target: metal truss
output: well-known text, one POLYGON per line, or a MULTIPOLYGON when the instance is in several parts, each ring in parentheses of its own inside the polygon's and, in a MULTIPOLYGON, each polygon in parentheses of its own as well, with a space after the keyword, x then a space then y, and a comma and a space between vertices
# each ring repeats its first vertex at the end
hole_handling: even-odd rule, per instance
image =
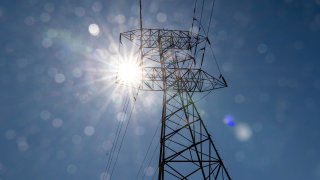
POLYGON ((207 41, 205 37, 198 34, 191 33, 190 31, 171 30, 159 29, 141 29, 136 29, 138 30, 134 30, 126 32, 120 34, 120 42, 122 39, 121 37, 124 37, 129 40, 135 42, 138 46, 142 45, 144 49, 145 48, 160 48, 164 50, 169 49, 189 50, 191 49, 200 43, 207 41), (160 46, 159 37, 161 37, 161 48, 160 46), (140 44, 138 43, 143 42, 140 44))
POLYGON ((181 91, 176 91, 166 92, 164 96, 164 103, 162 115, 162 121, 163 125, 161 131, 161 137, 160 141, 161 145, 159 164, 159 172, 158 179, 192 179, 196 180, 201 179, 217 179, 219 180, 230 179, 229 175, 207 130, 193 101, 190 93, 186 91, 181 91))
POLYGON ((142 73, 142 80, 138 87, 141 91, 164 91, 163 95, 162 124, 160 140, 159 170, 158 175, 158 180, 169 179, 214 179, 218 180, 231 179, 220 157, 211 137, 206 128, 192 99, 195 92, 204 92, 226 87, 228 86, 222 75, 215 77, 203 70, 201 61, 204 59, 204 51, 202 51, 208 41, 206 37, 186 31, 157 29, 139 29, 126 32, 120 34, 120 40, 126 39, 135 45, 139 48, 142 73))
POLYGON ((177 91, 200 92, 210 91, 216 89, 222 88, 226 86, 225 81, 217 79, 212 76, 204 71, 200 69, 176 68, 165 68, 164 70, 166 75, 165 80, 166 78, 166 87, 164 87, 163 80, 163 69, 159 67, 144 67, 144 77, 142 83, 141 90, 150 91, 164 91, 165 89, 170 90, 177 91))

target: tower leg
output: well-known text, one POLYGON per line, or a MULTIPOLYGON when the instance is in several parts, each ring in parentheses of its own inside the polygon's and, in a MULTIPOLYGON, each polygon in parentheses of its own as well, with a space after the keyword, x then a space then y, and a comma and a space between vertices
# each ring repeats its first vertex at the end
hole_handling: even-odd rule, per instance
POLYGON ((162 123, 160 145, 159 171, 158 178, 159 180, 168 179, 212 179, 218 180, 231 179, 229 175, 207 130, 204 125, 202 120, 189 92, 181 92, 178 91, 174 92, 165 92, 163 100, 162 123))

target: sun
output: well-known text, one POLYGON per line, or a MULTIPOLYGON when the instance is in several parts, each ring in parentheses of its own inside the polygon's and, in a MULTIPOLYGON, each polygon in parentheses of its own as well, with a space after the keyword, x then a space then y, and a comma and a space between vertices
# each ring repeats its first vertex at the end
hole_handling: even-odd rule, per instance
POLYGON ((127 85, 132 87, 136 87, 139 86, 142 79, 142 69, 139 65, 139 64, 133 61, 126 61, 119 63, 117 75, 117 82, 121 84, 127 85))

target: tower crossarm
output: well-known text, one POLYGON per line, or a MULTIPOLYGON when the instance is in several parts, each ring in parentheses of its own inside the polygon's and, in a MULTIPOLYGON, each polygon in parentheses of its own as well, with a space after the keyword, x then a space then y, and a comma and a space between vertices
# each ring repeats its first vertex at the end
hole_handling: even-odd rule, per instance
POLYGON ((143 70, 143 75, 142 84, 140 87, 141 90, 148 91, 164 91, 166 87, 163 87, 163 79, 165 78, 167 83, 166 90, 172 90, 176 91, 178 90, 188 92, 202 92, 209 91, 222 88, 227 87, 227 85, 222 76, 218 79, 212 76, 206 72, 200 69, 180 68, 165 68, 166 73, 166 77, 163 77, 163 70, 159 67, 144 67, 143 70))
POLYGON ((192 48, 197 47, 198 44, 206 41, 208 39, 204 37, 204 36, 190 32, 191 31, 172 30, 160 29, 141 29, 138 29, 129 31, 121 33, 120 34, 120 43, 123 37, 124 38, 125 38, 132 42, 136 45, 145 49, 148 48, 160 48, 165 51, 167 49, 168 49, 191 50, 192 48), (142 42, 142 46, 141 45, 142 42))

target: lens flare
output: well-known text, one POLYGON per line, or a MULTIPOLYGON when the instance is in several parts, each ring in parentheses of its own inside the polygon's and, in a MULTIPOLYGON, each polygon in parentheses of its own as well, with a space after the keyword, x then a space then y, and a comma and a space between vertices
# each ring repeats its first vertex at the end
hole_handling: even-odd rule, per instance
POLYGON ((224 123, 231 127, 234 127, 236 124, 233 117, 234 116, 228 115, 226 117, 225 115, 224 122, 224 123))
POLYGON ((141 80, 142 72, 142 71, 138 64, 133 62, 124 62, 120 64, 119 63, 119 67, 117 77, 118 82, 122 84, 133 86, 137 86, 141 80))

